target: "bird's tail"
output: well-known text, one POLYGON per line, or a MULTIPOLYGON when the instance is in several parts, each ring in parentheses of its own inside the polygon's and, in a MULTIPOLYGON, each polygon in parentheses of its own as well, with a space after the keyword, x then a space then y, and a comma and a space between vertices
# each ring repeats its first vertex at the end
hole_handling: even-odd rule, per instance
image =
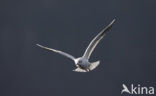
POLYGON ((78 68, 77 68, 72 71, 79 72, 86 72, 88 71, 78 68))

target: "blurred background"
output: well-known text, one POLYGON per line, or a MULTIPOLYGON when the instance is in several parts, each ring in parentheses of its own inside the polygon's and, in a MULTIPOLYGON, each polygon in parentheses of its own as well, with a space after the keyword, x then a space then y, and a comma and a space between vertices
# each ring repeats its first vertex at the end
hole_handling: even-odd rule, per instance
MULTIPOLYGON (((156 1, 154 0, 15 0, 1 0, 0 7, 0 84, 0 96, 117 96, 121 95, 122 85, 123 83, 128 86, 132 84, 144 86, 156 86, 156 79, 155 75, 156 71, 156 35, 155 26, 156 16, 155 7, 156 1), (101 64, 94 70, 88 73, 78 73, 71 71, 76 68, 73 61, 55 53, 42 49, 36 46, 37 43, 45 46, 64 51, 76 57, 82 56, 83 53, 90 42, 105 26, 111 22, 115 17, 116 22, 110 31, 99 44, 94 51, 90 59, 91 62, 101 60, 101 64)), ((126 93, 122 96, 128 96, 126 93)))

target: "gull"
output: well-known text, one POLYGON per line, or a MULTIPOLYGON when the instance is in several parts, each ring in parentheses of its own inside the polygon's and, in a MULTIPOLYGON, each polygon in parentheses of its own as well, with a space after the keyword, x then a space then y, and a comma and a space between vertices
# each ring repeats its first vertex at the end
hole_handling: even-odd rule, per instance
POLYGON ((90 57, 93 51, 97 45, 100 41, 111 28, 115 21, 115 19, 101 31, 100 32, 97 36, 93 38, 93 39, 88 46, 84 53, 82 57, 76 58, 73 56, 69 54, 62 51, 46 47, 39 44, 35 44, 38 46, 44 49, 46 49, 62 55, 68 58, 69 58, 74 61, 75 65, 76 65, 76 69, 75 69, 72 71, 79 72, 88 72, 94 69, 100 64, 100 60, 99 60, 95 62, 90 63, 89 60, 90 57))
POLYGON ((122 85, 123 89, 121 92, 121 94, 124 92, 126 92, 130 94, 131 94, 126 85, 124 84, 122 85))

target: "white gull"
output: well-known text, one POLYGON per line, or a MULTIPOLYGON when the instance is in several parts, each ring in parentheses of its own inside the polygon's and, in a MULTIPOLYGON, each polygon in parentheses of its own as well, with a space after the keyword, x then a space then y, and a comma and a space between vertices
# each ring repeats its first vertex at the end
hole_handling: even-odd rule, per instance
POLYGON ((111 28, 113 24, 115 21, 115 19, 101 31, 90 43, 83 55, 82 57, 76 58, 73 56, 69 54, 62 51, 61 51, 54 49, 43 46, 39 44, 35 44, 38 46, 45 49, 58 53, 73 60, 74 61, 77 68, 72 71, 79 72, 88 72, 96 68, 100 63, 100 61, 93 62, 91 63, 90 64, 89 59, 91 55, 91 54, 97 45, 100 41, 111 28))

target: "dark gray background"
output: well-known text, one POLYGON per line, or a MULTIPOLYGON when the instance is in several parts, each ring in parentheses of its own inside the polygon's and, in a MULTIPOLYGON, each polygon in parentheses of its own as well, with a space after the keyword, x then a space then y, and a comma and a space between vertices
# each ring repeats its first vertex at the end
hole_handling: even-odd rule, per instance
MULTIPOLYGON (((156 0, 1 0, 0 7, 0 84, 0 96, 119 96, 124 82, 128 86, 131 84, 141 84, 141 86, 155 86, 156 76, 155 78, 156 68, 156 30, 155 32, 156 10, 156 0), (99 44, 93 53, 90 61, 94 61, 101 60, 101 64, 94 71, 87 73, 77 73, 72 71, 75 67, 73 61, 62 56, 40 48, 35 45, 36 43, 67 52, 76 57, 78 57, 82 55, 89 43, 97 33, 115 18, 117 20, 111 30, 99 44)), ((122 95, 126 96, 126 94, 122 95)))

